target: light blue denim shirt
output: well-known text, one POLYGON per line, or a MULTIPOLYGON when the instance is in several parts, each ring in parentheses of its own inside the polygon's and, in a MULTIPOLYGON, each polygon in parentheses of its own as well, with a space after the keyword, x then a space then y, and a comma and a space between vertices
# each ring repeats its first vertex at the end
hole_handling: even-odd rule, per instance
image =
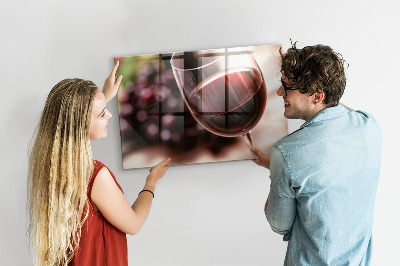
POLYGON ((347 109, 342 106, 337 106, 322 110, 302 125, 300 129, 287 136, 274 145, 271 151, 270 173, 271 185, 268 199, 269 203, 266 213, 267 219, 274 231, 284 236, 283 241, 289 241, 284 265, 371 265, 372 235, 372 228, 375 197, 380 173, 381 153, 381 133, 378 123, 371 115, 364 112, 347 109))

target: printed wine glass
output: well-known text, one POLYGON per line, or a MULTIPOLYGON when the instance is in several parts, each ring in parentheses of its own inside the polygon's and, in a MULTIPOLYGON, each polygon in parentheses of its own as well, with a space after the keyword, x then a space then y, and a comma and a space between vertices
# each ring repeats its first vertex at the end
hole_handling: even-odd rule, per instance
POLYGON ((178 52, 173 54, 171 58, 171 64, 175 78, 186 105, 196 121, 208 131, 217 135, 227 137, 246 136, 252 147, 254 142, 251 135, 251 131, 261 118, 264 112, 267 96, 266 87, 262 73, 250 50, 242 48, 231 48, 227 49, 204 50, 188 52, 178 52))

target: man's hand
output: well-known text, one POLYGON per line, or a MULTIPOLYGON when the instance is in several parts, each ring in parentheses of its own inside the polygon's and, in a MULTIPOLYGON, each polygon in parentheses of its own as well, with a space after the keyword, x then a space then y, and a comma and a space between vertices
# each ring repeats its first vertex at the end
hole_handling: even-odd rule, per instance
POLYGON ((119 61, 117 61, 114 66, 110 75, 105 81, 102 92, 104 93, 106 103, 112 99, 117 93, 121 82, 123 77, 121 74, 117 79, 117 81, 115 78, 116 72, 118 68, 119 64, 119 61))
POLYGON ((259 157, 259 158, 251 160, 255 163, 259 165, 269 169, 270 165, 270 156, 269 154, 265 154, 260 151, 257 147, 252 147, 251 150, 255 155, 259 157))

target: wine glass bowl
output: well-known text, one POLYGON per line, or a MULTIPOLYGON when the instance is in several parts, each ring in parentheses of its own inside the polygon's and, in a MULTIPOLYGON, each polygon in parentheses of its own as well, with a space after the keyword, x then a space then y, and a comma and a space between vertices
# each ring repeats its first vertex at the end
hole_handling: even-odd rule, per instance
POLYGON ((185 103, 195 120, 207 130, 217 135, 228 137, 234 137, 243 135, 247 135, 251 143, 250 131, 259 121, 264 113, 267 97, 266 85, 261 71, 250 50, 241 48, 204 50, 189 52, 178 52, 173 54, 171 58, 171 64, 175 79, 177 83, 185 103))

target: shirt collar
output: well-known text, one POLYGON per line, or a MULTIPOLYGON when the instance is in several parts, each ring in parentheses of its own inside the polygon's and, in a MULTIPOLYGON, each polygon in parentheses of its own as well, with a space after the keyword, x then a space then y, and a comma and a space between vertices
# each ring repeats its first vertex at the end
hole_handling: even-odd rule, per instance
POLYGON ((341 105, 339 105, 337 106, 331 107, 323 109, 308 120, 300 127, 300 129, 305 127, 315 122, 317 122, 327 120, 341 116, 348 112, 351 109, 347 109, 341 105))

